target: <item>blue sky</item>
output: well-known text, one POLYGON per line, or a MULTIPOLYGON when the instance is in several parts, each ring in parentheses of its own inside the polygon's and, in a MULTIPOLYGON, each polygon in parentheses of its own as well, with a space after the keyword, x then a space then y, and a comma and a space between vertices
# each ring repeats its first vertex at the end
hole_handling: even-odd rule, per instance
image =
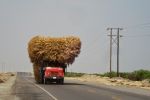
MULTIPOLYGON (((38 35, 43 35, 61 37, 61 36, 72 35, 79 36, 82 42, 82 46, 81 53, 74 63, 74 64, 69 66, 68 70, 71 71, 93 73, 100 73, 109 71, 109 36, 108 38, 109 31, 105 30, 109 27, 121 27, 125 29, 119 32, 124 36, 120 40, 120 71, 131 71, 139 69, 146 69, 150 70, 150 32, 150 15, 149 11, 150 7, 150 0, 0 0, 0 71, 32 71, 32 64, 29 59, 27 50, 27 46, 28 42, 33 36, 38 35)), ((116 70, 116 47, 114 44, 113 53, 113 70, 116 70)))

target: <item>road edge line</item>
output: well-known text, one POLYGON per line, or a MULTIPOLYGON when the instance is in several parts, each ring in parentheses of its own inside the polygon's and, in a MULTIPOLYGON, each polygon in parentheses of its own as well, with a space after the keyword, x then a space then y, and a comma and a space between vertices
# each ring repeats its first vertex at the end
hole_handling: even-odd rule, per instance
POLYGON ((26 80, 34 85, 42 90, 48 94, 46 95, 48 95, 55 100, 59 100, 58 99, 46 90, 38 85, 27 79, 26 80))

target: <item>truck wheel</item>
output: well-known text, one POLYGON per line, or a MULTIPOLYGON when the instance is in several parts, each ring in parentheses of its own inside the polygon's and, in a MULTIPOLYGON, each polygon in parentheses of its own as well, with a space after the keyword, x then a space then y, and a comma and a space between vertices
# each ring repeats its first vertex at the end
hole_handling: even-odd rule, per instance
POLYGON ((39 80, 35 82, 38 84, 41 84, 41 81, 39 80))
POLYGON ((60 80, 60 84, 64 84, 64 78, 63 78, 61 79, 60 80))
POLYGON ((44 78, 44 84, 47 84, 47 80, 48 79, 44 78))
POLYGON ((44 80, 41 80, 41 79, 36 82, 39 84, 43 84, 44 82, 44 80))
POLYGON ((64 84, 64 78, 56 80, 56 83, 59 84, 64 84))
POLYGON ((60 84, 60 80, 56 80, 56 83, 59 84, 60 84))
POLYGON ((42 78, 41 80, 41 84, 44 84, 44 79, 42 78))

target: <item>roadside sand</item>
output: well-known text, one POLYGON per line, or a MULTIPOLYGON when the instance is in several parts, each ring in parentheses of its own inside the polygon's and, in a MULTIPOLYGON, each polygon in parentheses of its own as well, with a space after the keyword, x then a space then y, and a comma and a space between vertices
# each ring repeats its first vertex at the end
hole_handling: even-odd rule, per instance
POLYGON ((134 87, 148 89, 150 90, 150 85, 149 80, 137 81, 133 81, 119 77, 111 78, 111 79, 108 77, 102 77, 94 75, 84 75, 81 77, 66 77, 66 79, 78 80, 84 82, 92 82, 102 84, 113 86, 121 86, 134 87))
POLYGON ((15 82, 16 78, 16 74, 14 73, 0 73, 0 100, 14 100, 15 96, 11 94, 11 90, 13 85, 15 82))

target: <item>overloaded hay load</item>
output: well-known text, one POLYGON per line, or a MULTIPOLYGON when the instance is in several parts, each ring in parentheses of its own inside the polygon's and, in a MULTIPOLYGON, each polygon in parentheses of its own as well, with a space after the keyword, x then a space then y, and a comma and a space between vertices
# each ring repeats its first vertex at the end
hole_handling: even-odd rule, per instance
POLYGON ((36 64, 33 64, 33 67, 34 77, 36 81, 36 82, 40 82, 40 72, 39 71, 40 65, 36 64))
POLYGON ((80 52, 81 44, 81 42, 79 38, 74 36, 71 36, 59 38, 48 37, 42 36, 36 36, 34 37, 29 41, 28 46, 28 51, 30 59, 33 64, 37 64, 40 65, 44 63, 45 61, 50 62, 62 64, 72 64, 74 62, 75 58, 76 57, 77 57, 80 52))

